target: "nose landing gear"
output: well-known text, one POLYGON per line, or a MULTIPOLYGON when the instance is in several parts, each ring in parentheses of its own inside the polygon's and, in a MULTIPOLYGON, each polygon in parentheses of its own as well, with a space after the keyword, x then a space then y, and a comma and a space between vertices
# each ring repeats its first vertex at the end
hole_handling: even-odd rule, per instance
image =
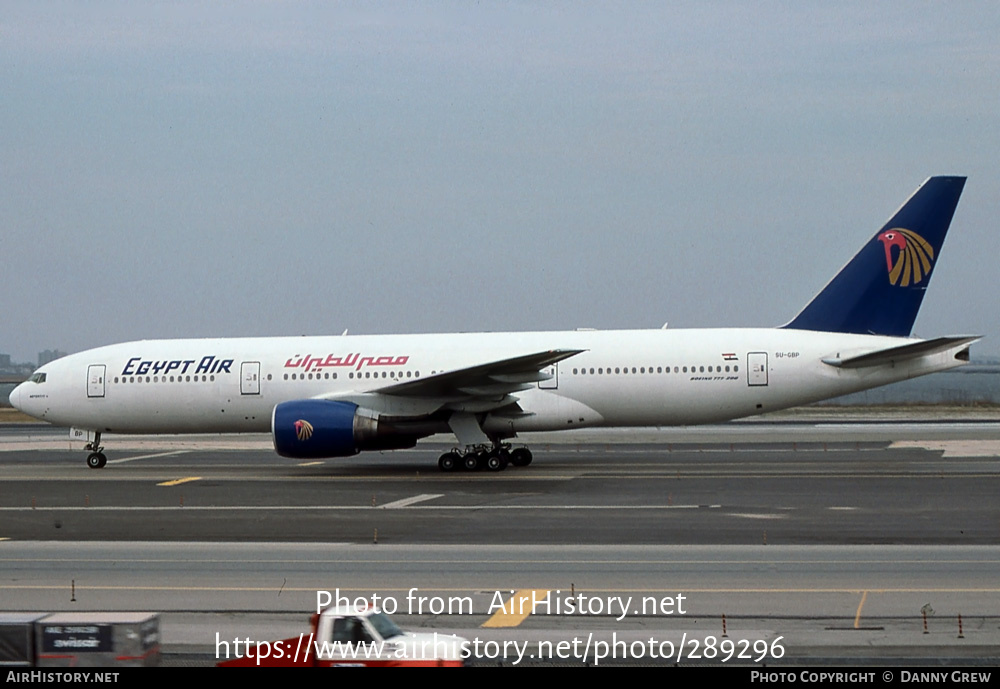
POLYGON ((90 452, 86 460, 88 466, 92 469, 99 469, 104 467, 108 461, 102 451, 104 448, 100 446, 101 434, 98 430, 94 436, 94 440, 86 444, 84 449, 90 452))

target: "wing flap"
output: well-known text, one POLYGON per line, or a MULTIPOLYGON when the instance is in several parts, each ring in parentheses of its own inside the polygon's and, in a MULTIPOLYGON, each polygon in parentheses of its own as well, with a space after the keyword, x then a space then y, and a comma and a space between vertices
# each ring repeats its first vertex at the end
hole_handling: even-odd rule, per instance
POLYGON ((529 383, 497 383, 492 385, 484 385, 461 387, 459 391, 466 394, 474 396, 480 396, 501 395, 524 390, 534 387, 529 383))
POLYGON ((517 374, 493 374, 488 377, 500 383, 535 383, 545 381, 552 378, 552 374, 542 371, 536 371, 517 374))

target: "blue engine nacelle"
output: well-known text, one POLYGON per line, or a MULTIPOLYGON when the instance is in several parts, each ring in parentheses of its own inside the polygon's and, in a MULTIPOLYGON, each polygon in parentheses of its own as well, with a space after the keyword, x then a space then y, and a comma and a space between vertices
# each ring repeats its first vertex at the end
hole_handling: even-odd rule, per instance
POLYGON ((277 404, 272 415, 272 434, 276 452, 282 456, 294 458, 322 458, 356 455, 361 449, 367 426, 369 431, 377 429, 377 419, 358 415, 359 406, 349 402, 320 400, 298 400, 277 404))
POLYGON ((310 399, 280 403, 274 409, 272 415, 272 434, 275 450, 281 456, 292 458, 325 458, 350 456, 366 450, 394 449, 414 446, 416 440, 415 436, 385 424, 380 428, 379 417, 377 413, 350 402, 310 399))

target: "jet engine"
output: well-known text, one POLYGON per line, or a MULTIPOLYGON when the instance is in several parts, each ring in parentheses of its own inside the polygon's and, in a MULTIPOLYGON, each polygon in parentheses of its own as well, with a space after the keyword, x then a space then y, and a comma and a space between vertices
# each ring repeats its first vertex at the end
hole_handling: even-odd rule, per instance
POLYGON ((394 424, 381 421, 378 413, 349 402, 311 399, 283 402, 274 408, 272 416, 272 434, 275 450, 281 456, 292 458, 324 458, 350 456, 363 451, 407 448, 414 446, 419 436, 402 431, 394 424))

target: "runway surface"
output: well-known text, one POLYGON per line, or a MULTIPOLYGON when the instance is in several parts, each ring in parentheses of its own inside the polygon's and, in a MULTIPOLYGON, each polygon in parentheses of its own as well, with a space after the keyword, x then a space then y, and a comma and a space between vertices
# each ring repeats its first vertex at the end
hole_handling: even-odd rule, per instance
POLYGON ((414 450, 317 462, 284 461, 268 450, 268 438, 107 439, 108 467, 90 471, 63 434, 35 426, 0 426, 0 539, 0 609, 163 610, 166 648, 207 660, 216 633, 274 640, 304 631, 317 591, 341 589, 353 597, 390 596, 402 605, 411 589, 431 599, 470 598, 474 610, 452 616, 399 609, 404 625, 461 631, 466 638, 553 639, 654 634, 679 644, 683 634, 720 637, 722 614, 737 635, 783 646, 784 658, 768 657, 771 663, 903 658, 906 662, 996 663, 1000 632, 1000 427, 992 421, 959 422, 941 423, 761 423, 677 431, 538 438, 532 466, 498 473, 439 473, 435 458, 446 446, 425 443, 414 450), (521 589, 543 591, 554 600, 572 591, 588 600, 687 597, 686 614, 623 614, 547 614, 539 609, 512 630, 484 630, 491 601, 521 589), (922 634, 923 612, 929 612, 929 634, 922 634), (958 640, 958 614, 962 614, 964 639, 958 640))
MULTIPOLYGON (((21 540, 77 540, 335 542, 402 544, 799 544, 1000 544, 1000 472, 987 438, 917 441, 874 440, 870 425, 836 429, 837 440, 812 440, 815 429, 769 427, 764 437, 717 442, 720 433, 694 440, 534 445, 537 460, 529 467, 501 472, 439 473, 435 459, 448 446, 428 444, 414 450, 311 462, 288 461, 258 446, 266 440, 211 439, 218 449, 202 450, 192 440, 153 440, 141 449, 118 449, 108 441, 109 465, 103 470, 88 470, 79 451, 22 449, 23 442, 0 442, 0 479, 5 487, 0 497, 0 537, 21 540)), ((956 426, 956 435, 1000 433, 995 425, 956 426)))
MULTIPOLYGON (((858 653, 885 661, 902 658, 908 663, 996 663, 1000 616, 1000 549, 959 547, 703 546, 397 546, 318 543, 297 545, 99 543, 0 543, 5 578, 0 595, 5 610, 155 610, 163 612, 164 646, 209 661, 218 640, 270 640, 308 633, 308 616, 317 604, 318 591, 351 600, 376 597, 405 628, 456 632, 468 639, 557 643, 583 639, 681 645, 682 637, 701 646, 726 637, 767 644, 766 663, 858 662, 858 653), (514 628, 490 629, 482 627, 500 606, 519 590, 532 590, 546 603, 514 628), (958 615, 963 615, 965 639, 958 639, 958 615), (922 632, 922 609, 928 613, 928 635, 922 632)), ((686 642, 683 663, 699 660, 686 642)), ((575 656, 569 664, 587 662, 575 656)))

